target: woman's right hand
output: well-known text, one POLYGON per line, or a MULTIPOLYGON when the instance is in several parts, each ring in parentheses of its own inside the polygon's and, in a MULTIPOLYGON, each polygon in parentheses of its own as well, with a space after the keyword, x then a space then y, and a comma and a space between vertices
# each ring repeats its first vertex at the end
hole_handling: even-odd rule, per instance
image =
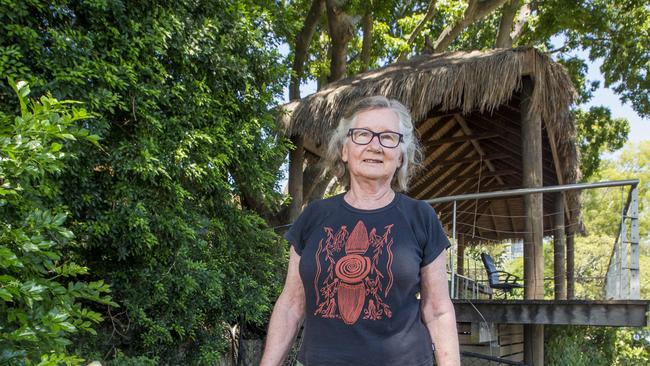
POLYGON ((291 348, 304 318, 305 308, 305 299, 304 288, 299 273, 299 269, 300 255, 298 255, 293 246, 290 246, 290 255, 286 280, 281 294, 276 302, 270 321, 266 340, 266 344, 260 366, 281 366, 291 348))

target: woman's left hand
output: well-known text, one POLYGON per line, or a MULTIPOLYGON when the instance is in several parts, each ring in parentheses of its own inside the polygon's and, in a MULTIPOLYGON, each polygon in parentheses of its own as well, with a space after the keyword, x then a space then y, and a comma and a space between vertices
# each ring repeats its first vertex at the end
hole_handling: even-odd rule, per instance
POLYGON ((442 366, 455 366, 460 365, 459 345, 454 307, 449 295, 447 274, 445 261, 446 257, 444 250, 433 262, 421 268, 421 307, 422 319, 426 326, 430 334, 435 347, 436 364, 442 366))

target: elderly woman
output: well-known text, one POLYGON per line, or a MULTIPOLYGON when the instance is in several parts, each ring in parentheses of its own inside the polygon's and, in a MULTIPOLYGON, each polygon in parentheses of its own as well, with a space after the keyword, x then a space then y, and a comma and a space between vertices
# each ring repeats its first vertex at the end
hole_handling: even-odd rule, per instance
POLYGON ((262 362, 263 366, 282 364, 304 319, 304 335, 297 362, 306 366, 375 365, 432 366, 434 349, 437 365, 459 365, 458 342, 454 309, 448 294, 444 251, 450 244, 432 207, 398 192, 406 190, 417 161, 419 150, 409 112, 401 103, 382 97, 369 97, 358 102, 343 117, 329 144, 328 155, 333 168, 348 188, 346 193, 312 203, 304 211, 285 236, 290 244, 290 256, 285 286, 273 310, 262 362))

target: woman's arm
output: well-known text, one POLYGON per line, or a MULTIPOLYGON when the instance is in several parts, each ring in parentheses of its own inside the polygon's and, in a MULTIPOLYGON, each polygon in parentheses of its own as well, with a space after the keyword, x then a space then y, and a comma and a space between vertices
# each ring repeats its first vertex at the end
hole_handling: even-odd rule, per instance
POLYGON ((455 312, 453 305, 449 296, 447 275, 445 261, 446 256, 443 252, 431 263, 421 269, 421 307, 422 319, 426 326, 430 334, 435 347, 436 364, 440 366, 455 366, 460 365, 460 361, 459 346, 456 323, 455 312))
POLYGON ((305 307, 305 299, 304 290, 299 273, 299 265, 300 257, 296 252, 293 246, 291 246, 289 262, 286 280, 283 290, 276 303, 270 320, 264 353, 261 361, 260 366, 276 366, 281 365, 288 353, 293 343, 304 317, 305 307))

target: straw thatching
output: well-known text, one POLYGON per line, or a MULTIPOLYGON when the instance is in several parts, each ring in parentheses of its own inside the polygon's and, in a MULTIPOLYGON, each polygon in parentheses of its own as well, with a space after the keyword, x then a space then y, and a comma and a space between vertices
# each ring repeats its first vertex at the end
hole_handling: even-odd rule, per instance
MULTIPOLYGON (((444 195, 484 191, 480 174, 493 177, 490 181, 496 183, 484 190, 521 187, 521 171, 512 172, 512 177, 497 177, 507 170, 521 170, 520 157, 516 151, 525 141, 513 142, 513 137, 520 131, 522 88, 524 78, 530 78, 534 84, 530 102, 530 113, 541 117, 546 132, 544 136, 544 185, 566 184, 578 181, 578 155, 575 142, 575 127, 569 110, 576 94, 566 70, 539 51, 530 48, 450 53, 421 56, 333 83, 316 93, 283 106, 284 113, 281 121, 287 135, 302 135, 317 146, 325 143, 348 106, 360 98, 372 95, 382 95, 399 100, 411 110, 412 117, 425 146, 425 170, 414 183, 414 191, 408 191, 411 195, 421 199, 444 195), (452 170, 449 166, 439 169, 434 164, 443 158, 459 161, 455 174, 465 175, 469 172, 476 172, 477 177, 465 185, 467 192, 452 189, 456 183, 451 179, 437 179, 452 170), (500 129, 510 130, 510 137, 461 142, 462 138, 483 131, 483 135, 500 129), (500 152, 508 150, 513 152, 503 161, 486 161, 491 170, 485 168, 483 159, 489 157, 488 151, 500 152), (480 164, 466 165, 472 157, 480 157, 480 164), (436 145, 436 140, 459 142, 436 145), (450 116, 456 119, 455 123, 448 123, 450 116)), ((578 206, 577 195, 568 195, 569 207, 575 212, 578 206)), ((503 209, 518 211, 510 202, 503 209)), ((491 218, 491 225, 496 230, 500 223, 491 218)), ((487 207, 493 212, 499 209, 497 203, 487 207)), ((514 231, 514 223, 509 223, 509 229, 501 232, 514 231)))

